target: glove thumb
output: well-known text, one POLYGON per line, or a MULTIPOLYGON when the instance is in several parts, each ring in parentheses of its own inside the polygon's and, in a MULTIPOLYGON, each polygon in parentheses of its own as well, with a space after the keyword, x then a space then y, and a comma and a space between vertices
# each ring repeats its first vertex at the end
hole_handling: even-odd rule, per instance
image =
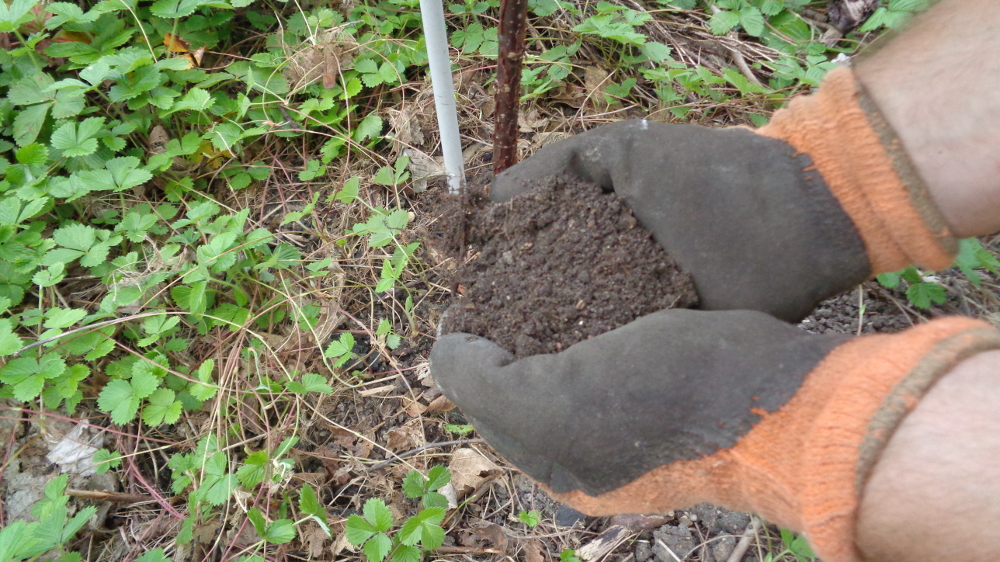
POLYGON ((432 349, 430 363, 435 382, 441 391, 455 404, 478 403, 476 394, 483 388, 484 381, 477 380, 484 374, 507 365, 514 360, 514 355, 486 339, 469 334, 456 332, 439 337, 432 349))

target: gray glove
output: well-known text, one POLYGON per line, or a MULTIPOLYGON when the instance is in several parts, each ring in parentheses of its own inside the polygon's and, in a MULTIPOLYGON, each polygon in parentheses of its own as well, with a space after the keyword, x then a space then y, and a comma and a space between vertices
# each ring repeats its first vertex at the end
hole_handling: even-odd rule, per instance
POLYGON ((716 129, 633 120, 603 126, 541 149, 534 156, 500 174, 494 181, 490 198, 500 202, 531 188, 532 182, 553 175, 570 175, 599 185, 623 198, 657 241, 693 277, 704 310, 751 309, 766 312, 784 320, 797 321, 809 314, 819 301, 853 287, 869 276, 871 269, 865 248, 852 222, 817 172, 808 170, 812 161, 784 142, 743 129, 716 129))

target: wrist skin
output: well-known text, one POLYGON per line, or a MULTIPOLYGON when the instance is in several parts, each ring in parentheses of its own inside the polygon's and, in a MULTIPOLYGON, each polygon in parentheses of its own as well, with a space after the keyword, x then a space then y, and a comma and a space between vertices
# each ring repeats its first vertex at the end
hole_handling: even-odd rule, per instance
POLYGON ((1000 18, 1000 3, 995 0, 942 0, 913 22, 909 28, 876 47, 873 53, 865 55, 854 66, 855 75, 901 140, 906 151, 953 232, 958 237, 981 236, 1000 230, 1000 131, 1000 50, 1000 35, 996 28, 1000 18))
POLYGON ((931 388, 913 410, 901 422, 884 448, 867 481, 861 496, 855 530, 856 543, 865 560, 871 562, 983 561, 1000 559, 1000 534, 996 530, 996 521, 1000 520, 1000 481, 997 477, 997 462, 1000 457, 1000 358, 1000 349, 981 353, 961 362, 931 388))

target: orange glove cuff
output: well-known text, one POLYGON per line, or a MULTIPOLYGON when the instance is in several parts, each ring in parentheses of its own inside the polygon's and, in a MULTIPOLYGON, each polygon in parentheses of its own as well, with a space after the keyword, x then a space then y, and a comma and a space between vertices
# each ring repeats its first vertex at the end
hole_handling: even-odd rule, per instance
POLYGON ((796 395, 773 414, 760 409, 761 421, 734 446, 699 459, 660 466, 627 485, 595 497, 577 491, 553 497, 591 515, 644 511, 655 512, 691 506, 706 501, 754 512, 779 525, 805 532, 818 555, 828 562, 855 562, 862 560, 853 543, 856 509, 867 477, 897 425, 935 382, 965 358, 989 349, 1000 349, 1000 333, 984 322, 955 316, 930 322, 900 334, 859 337, 837 347, 809 373, 796 395))
POLYGON ((929 269, 938 270, 950 267, 958 250, 957 242, 951 234, 943 216, 932 200, 926 187, 913 167, 898 137, 865 94, 849 68, 840 67, 830 71, 816 94, 796 98, 785 108, 775 113, 769 124, 758 130, 759 134, 783 140, 811 158, 815 167, 853 221, 865 245, 874 274, 898 270, 914 263, 929 269))

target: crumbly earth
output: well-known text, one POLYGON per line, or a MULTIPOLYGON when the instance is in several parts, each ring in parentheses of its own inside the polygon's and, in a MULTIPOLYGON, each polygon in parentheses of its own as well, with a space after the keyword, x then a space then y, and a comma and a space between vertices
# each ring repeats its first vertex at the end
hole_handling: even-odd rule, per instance
POLYGON ((614 193, 606 193, 599 186, 565 178, 556 178, 533 185, 531 190, 504 203, 475 205, 469 219, 467 242, 477 251, 459 271, 459 285, 465 293, 449 311, 442 324, 442 333, 465 332, 485 337, 521 358, 537 354, 558 352, 574 344, 626 324, 642 316, 667 308, 694 308, 699 303, 691 276, 677 265, 638 222, 631 211, 614 193))

